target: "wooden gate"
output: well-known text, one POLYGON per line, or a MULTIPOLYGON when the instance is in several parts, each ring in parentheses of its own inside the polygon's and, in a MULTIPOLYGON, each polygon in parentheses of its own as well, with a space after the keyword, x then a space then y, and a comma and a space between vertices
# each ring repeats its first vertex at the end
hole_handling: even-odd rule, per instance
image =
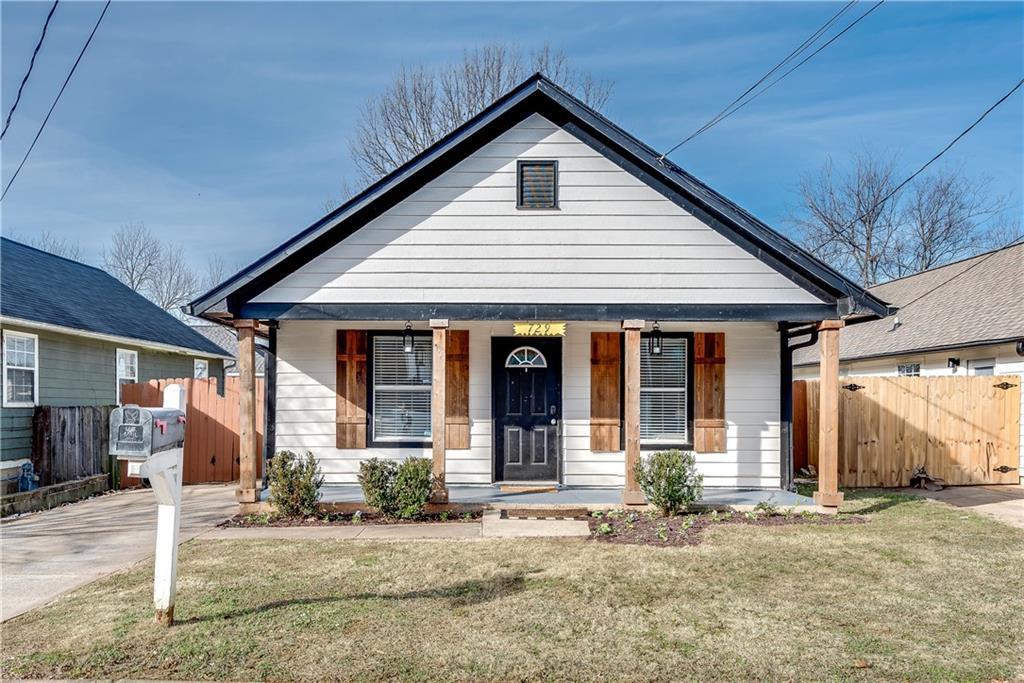
MULTIPOLYGON (((840 379, 839 426, 839 484, 848 487, 906 487, 915 468, 922 466, 951 485, 988 484, 1013 484, 1019 482, 1021 376, 849 377, 840 379)), ((797 469, 805 464, 817 466, 819 380, 794 381, 794 464, 797 469)))
POLYGON ((40 487, 79 479, 110 472, 111 458, 108 453, 109 415, 114 406, 76 406, 70 407, 36 406, 33 418, 33 441, 31 457, 35 473, 39 476, 40 487))
MULTIPOLYGON (((186 392, 186 438, 184 450, 184 483, 230 482, 239 479, 239 421, 240 405, 238 377, 227 377, 225 383, 223 397, 218 392, 218 379, 165 379, 122 386, 122 400, 124 404, 132 403, 147 407, 161 406, 163 388, 170 384, 183 384, 186 392)), ((264 428, 263 378, 256 378, 257 451, 262 453, 264 428)), ((125 463, 121 463, 121 487, 134 485, 137 480, 127 479, 125 463)), ((261 458, 257 458, 257 477, 261 476, 260 470, 261 458)))

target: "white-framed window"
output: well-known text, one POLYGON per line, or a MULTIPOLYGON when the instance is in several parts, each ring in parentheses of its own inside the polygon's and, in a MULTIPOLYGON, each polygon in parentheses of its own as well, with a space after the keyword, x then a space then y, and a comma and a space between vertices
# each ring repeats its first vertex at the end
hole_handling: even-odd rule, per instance
POLYGON ((646 336, 642 339, 640 371, 640 438, 642 444, 655 446, 660 445, 684 446, 692 443, 689 415, 690 397, 690 341, 688 336, 672 336, 667 334, 662 337, 662 353, 652 355, 646 336))
POLYGON ((194 361, 194 379, 205 379, 209 377, 209 360, 196 358, 194 361))
POLYGON ((371 347, 372 383, 371 402, 371 440, 374 444, 427 443, 431 441, 432 340, 430 336, 417 335, 413 337, 413 351, 407 354, 403 348, 402 334, 373 334, 371 347))
POLYGON ((121 405, 121 387, 125 384, 138 383, 138 351, 117 348, 116 351, 116 392, 117 404, 121 405))
POLYGON ((968 360, 968 374, 978 376, 991 376, 995 374, 995 358, 986 358, 984 359, 976 359, 968 360))
POLYGON ((901 363, 897 365, 898 376, 913 376, 915 377, 920 376, 920 363, 901 363))
POLYGON ((33 334, 4 330, 3 335, 3 407, 31 407, 37 404, 38 396, 38 336, 33 334))

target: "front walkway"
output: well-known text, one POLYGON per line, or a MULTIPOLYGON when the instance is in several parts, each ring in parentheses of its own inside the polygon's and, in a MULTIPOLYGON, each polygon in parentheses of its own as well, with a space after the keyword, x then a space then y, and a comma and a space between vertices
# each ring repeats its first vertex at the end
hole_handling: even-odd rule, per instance
MULTIPOLYGON (((554 492, 519 493, 505 492, 494 486, 450 486, 449 491, 449 502, 454 504, 471 505, 485 505, 494 507, 519 506, 584 506, 599 507, 620 505, 622 500, 622 490, 618 488, 567 488, 554 492)), ((771 502, 781 507, 804 506, 814 506, 813 498, 777 489, 761 490, 723 488, 705 488, 701 503, 712 506, 746 507, 755 505, 761 502, 771 502)), ((363 497, 358 485, 325 485, 321 489, 323 503, 363 503, 363 497)), ((264 501, 268 494, 264 491, 264 501)))
POLYGON ((1024 485, 962 486, 950 487, 934 492, 918 489, 904 489, 903 491, 946 503, 956 507, 968 509, 991 517, 1009 525, 1024 528, 1024 485))
MULTIPOLYGON (((133 490, 107 495, 5 521, 0 524, 0 569, 2 576, 0 607, 0 621, 6 620, 47 603, 62 595, 105 575, 123 569, 152 555, 155 543, 156 517, 155 495, 149 490, 133 490)), ((233 485, 200 485, 183 487, 181 542, 186 541, 238 512, 233 485)))

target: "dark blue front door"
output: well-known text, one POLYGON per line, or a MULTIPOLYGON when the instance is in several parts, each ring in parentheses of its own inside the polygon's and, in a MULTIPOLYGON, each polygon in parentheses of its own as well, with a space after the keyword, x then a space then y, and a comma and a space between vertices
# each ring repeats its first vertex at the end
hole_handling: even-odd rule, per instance
POLYGON ((495 456, 495 476, 497 481, 556 481, 558 477, 558 461, 560 453, 561 399, 561 338, 492 338, 492 373, 495 456))

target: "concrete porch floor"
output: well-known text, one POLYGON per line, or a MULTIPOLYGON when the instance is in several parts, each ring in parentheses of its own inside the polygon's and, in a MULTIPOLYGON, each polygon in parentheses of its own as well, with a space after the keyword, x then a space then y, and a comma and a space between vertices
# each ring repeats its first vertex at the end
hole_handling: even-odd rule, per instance
MULTIPOLYGON (((555 492, 520 493, 504 492, 494 486, 451 486, 449 490, 449 503, 459 505, 481 505, 493 507, 526 506, 550 507, 561 506, 576 506, 603 507, 621 504, 622 492, 621 488, 565 488, 555 492)), ((725 506, 737 508, 751 507, 763 502, 770 502, 782 507, 815 506, 813 499, 791 492, 774 489, 759 490, 726 488, 706 488, 700 503, 709 506, 725 506)), ((363 502, 362 490, 357 485, 326 485, 321 488, 323 504, 339 503, 358 504, 363 502)), ((262 500, 267 500, 268 491, 263 491, 262 500)))

